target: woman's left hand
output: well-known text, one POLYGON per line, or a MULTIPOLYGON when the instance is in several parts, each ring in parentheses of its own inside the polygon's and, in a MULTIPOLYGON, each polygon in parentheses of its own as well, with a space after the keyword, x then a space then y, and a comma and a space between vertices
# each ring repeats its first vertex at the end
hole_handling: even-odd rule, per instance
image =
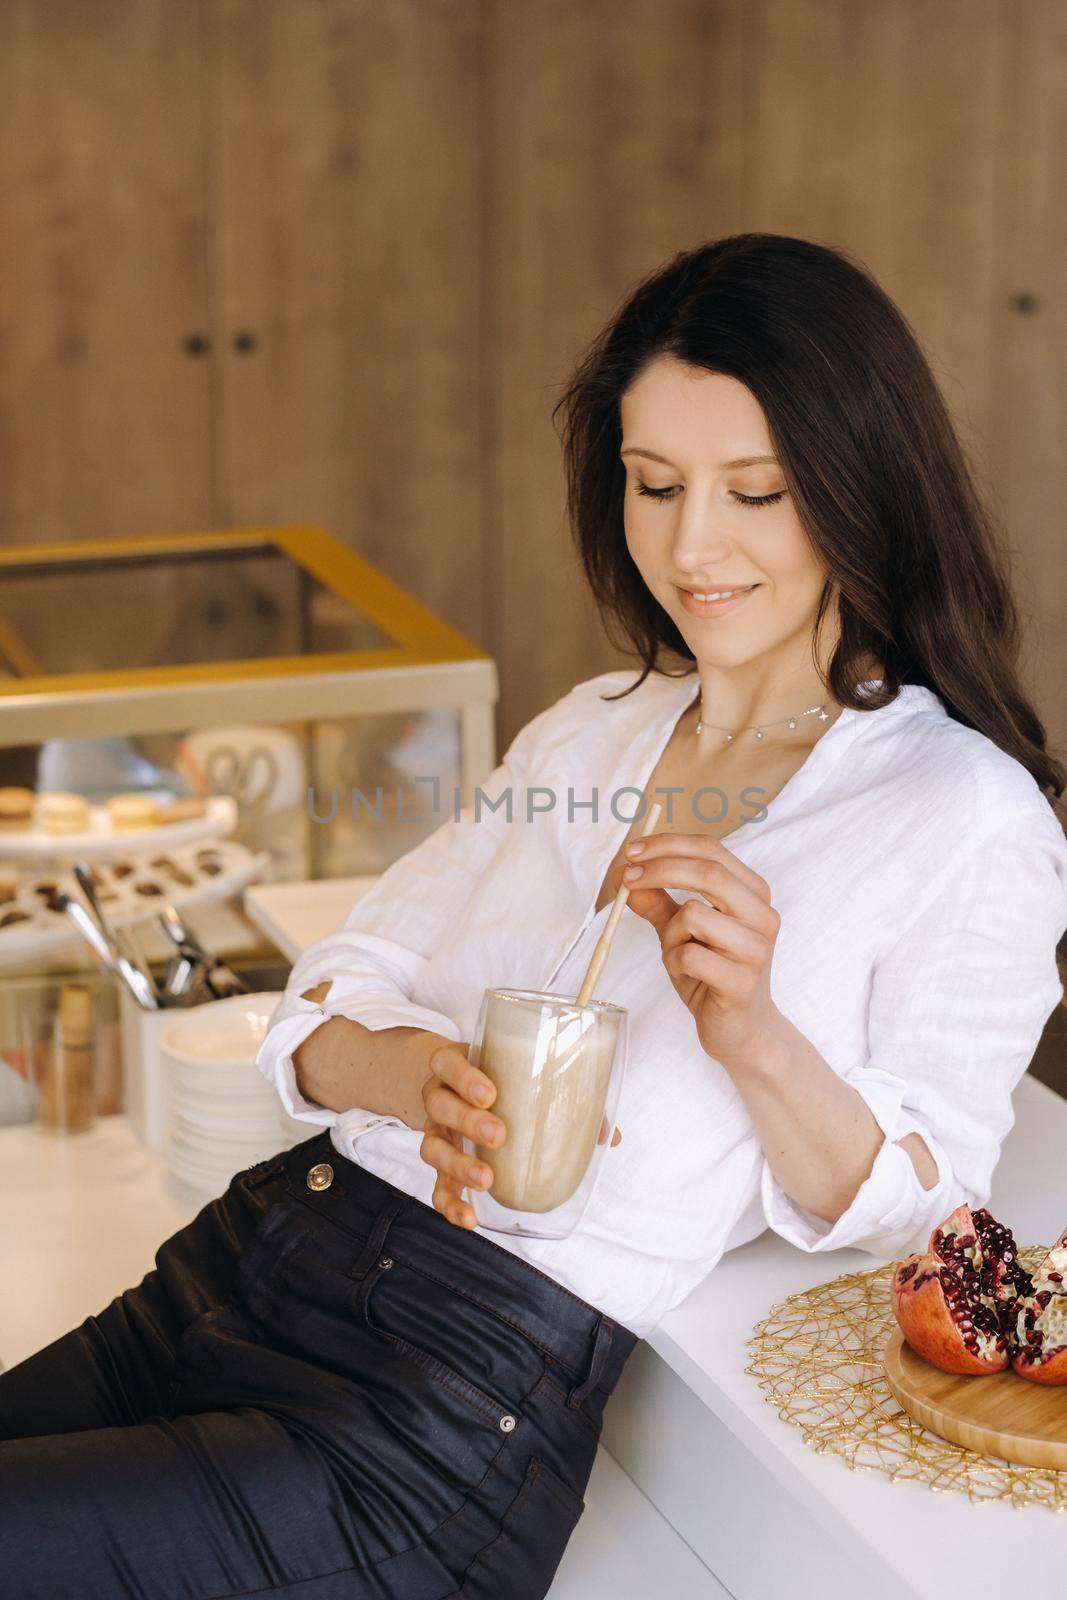
POLYGON ((702 1048, 729 1070, 753 1064, 783 1019, 770 997, 770 973, 781 917, 771 904, 771 891, 765 880, 739 860, 723 843, 707 835, 663 833, 650 835, 636 852, 628 845, 622 881, 630 888, 628 906, 654 926, 661 941, 663 964, 677 992, 694 1017, 702 1048), (666 892, 670 887, 697 892, 702 897, 679 904, 666 892), (642 867, 639 877, 626 875, 634 864, 642 867))

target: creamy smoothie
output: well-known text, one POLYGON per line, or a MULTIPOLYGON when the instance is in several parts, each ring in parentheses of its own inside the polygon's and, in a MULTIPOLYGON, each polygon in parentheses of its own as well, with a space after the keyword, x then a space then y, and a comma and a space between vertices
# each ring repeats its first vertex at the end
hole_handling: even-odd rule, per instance
POLYGON ((499 1090, 491 1111, 503 1119, 509 1135, 499 1150, 476 1146, 477 1156, 494 1170, 494 1180, 487 1193, 499 1204, 520 1211, 542 1213, 565 1203, 577 1190, 587 1170, 600 1130, 620 1022, 616 1012, 583 1012, 560 1003, 558 1009, 498 999, 488 1016, 477 1063, 499 1090))

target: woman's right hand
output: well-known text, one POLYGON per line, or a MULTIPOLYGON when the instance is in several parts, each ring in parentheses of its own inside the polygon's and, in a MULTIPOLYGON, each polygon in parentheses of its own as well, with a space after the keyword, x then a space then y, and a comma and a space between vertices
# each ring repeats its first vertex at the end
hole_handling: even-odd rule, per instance
POLYGON ((452 1224, 471 1230, 477 1222, 472 1206, 461 1198, 463 1187, 489 1189, 493 1175, 489 1166, 464 1153, 461 1143, 464 1135, 480 1145, 498 1149, 507 1139, 504 1122, 488 1110, 496 1096, 496 1088, 490 1079, 469 1061, 466 1043, 450 1043, 435 1050, 428 1060, 430 1075, 421 1086, 426 1115, 420 1156, 438 1173, 431 1202, 452 1224))

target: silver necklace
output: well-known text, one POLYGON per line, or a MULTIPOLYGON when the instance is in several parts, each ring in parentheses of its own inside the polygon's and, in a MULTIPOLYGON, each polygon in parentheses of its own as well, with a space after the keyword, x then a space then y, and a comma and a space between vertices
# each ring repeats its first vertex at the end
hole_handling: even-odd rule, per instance
POLYGON ((786 718, 738 729, 727 729, 703 721, 703 698, 701 694, 701 709, 695 731, 699 735, 705 728, 723 732, 725 736, 724 743, 732 743, 737 733, 754 730, 756 738, 762 740, 764 736, 764 729, 785 724, 791 729, 795 729, 800 718, 816 714, 821 722, 829 721, 829 713, 823 703, 793 716, 786 718))

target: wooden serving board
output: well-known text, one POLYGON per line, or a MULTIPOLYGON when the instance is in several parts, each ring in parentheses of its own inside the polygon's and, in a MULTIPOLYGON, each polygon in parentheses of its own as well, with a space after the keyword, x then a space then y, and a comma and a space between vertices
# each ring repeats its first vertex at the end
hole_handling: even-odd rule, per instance
POLYGON ((900 1405, 915 1421, 953 1443, 973 1451, 1024 1465, 1067 1470, 1067 1385, 1045 1386, 1027 1381, 1010 1370, 992 1375, 963 1376, 944 1373, 913 1352, 899 1330, 894 1330, 887 1344, 883 1361, 889 1387, 900 1405))

